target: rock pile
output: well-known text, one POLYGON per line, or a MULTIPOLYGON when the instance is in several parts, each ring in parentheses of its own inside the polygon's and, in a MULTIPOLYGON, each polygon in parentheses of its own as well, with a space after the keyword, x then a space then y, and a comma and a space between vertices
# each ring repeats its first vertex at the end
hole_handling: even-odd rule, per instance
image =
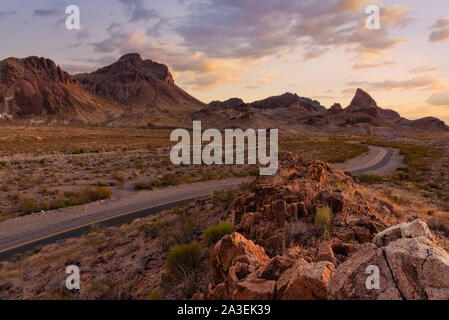
POLYGON ((397 223, 394 206, 368 194, 351 175, 330 168, 327 164, 290 156, 282 164, 277 176, 258 178, 254 191, 239 198, 235 202, 232 210, 236 232, 221 239, 211 251, 210 258, 213 280, 210 284, 205 298, 212 299, 409 299, 449 299, 449 255, 434 243, 432 235, 425 222, 417 219, 409 223, 397 223), (328 235, 319 229, 315 222, 316 213, 323 207, 328 207, 332 215, 328 235), (374 287, 367 285, 368 279, 374 279, 378 283, 374 287), (370 278, 373 273, 377 278, 370 278))

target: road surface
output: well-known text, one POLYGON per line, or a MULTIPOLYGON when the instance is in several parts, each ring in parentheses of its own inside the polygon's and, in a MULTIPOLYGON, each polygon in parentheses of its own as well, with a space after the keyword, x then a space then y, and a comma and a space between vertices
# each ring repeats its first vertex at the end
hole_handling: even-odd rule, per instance
POLYGON ((369 152, 360 156, 349 160, 344 163, 334 165, 334 167, 348 171, 355 175, 360 174, 391 174, 395 172, 395 170, 403 164, 403 159, 398 149, 368 145, 369 149, 369 152))
POLYGON ((207 195, 219 190, 239 185, 249 178, 233 178, 224 180, 202 182, 179 186, 162 190, 142 192, 131 196, 124 200, 109 203, 106 208, 105 203, 70 208, 63 213, 55 211, 11 219, 0 223, 0 261, 11 258, 14 254, 26 252, 33 249, 37 246, 51 243, 61 239, 80 236, 90 229, 91 225, 96 224, 105 227, 121 224, 132 219, 157 213, 207 195))

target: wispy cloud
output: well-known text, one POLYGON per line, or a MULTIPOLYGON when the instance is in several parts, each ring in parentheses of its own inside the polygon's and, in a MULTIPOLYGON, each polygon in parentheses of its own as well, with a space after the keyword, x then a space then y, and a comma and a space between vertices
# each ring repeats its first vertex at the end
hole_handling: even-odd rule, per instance
POLYGON ((439 42, 449 40, 449 18, 442 18, 444 19, 439 19, 434 25, 430 27, 431 32, 429 36, 429 41, 432 42, 439 42))
POLYGON ((155 10, 146 8, 143 3, 142 0, 119 0, 120 4, 121 3, 125 6, 126 14, 127 14, 129 18, 129 22, 147 21, 151 19, 158 18, 159 18, 159 15, 155 10))
POLYGON ((367 4, 364 0, 341 0, 325 1, 303 0, 258 1, 256 5, 253 0, 230 1, 214 0, 204 0, 200 1, 189 1, 188 14, 180 19, 175 27, 176 32, 183 38, 183 44, 195 51, 203 52, 210 56, 219 58, 238 57, 258 58, 276 54, 286 48, 302 46, 305 60, 317 57, 334 47, 345 46, 360 54, 380 54, 405 40, 393 37, 389 34, 391 29, 403 27, 410 22, 409 11, 406 6, 389 6, 382 8, 382 29, 373 31, 365 29, 365 22, 366 16, 361 9, 367 4))
POLYGON ((50 17, 58 15, 62 15, 65 13, 58 8, 53 8, 51 9, 38 9, 33 11, 33 16, 36 17, 50 17))
POLYGON ((347 85, 353 87, 363 87, 369 90, 381 90, 385 91, 404 90, 420 90, 424 91, 433 90, 439 90, 449 88, 449 83, 445 79, 428 76, 423 76, 419 77, 415 77, 411 79, 403 80, 389 79, 381 81, 375 81, 371 82, 365 81, 356 81, 348 82, 347 85))
POLYGON ((371 62, 373 63, 367 62, 358 62, 356 63, 351 67, 355 70, 360 70, 364 69, 381 67, 388 66, 392 66, 396 65, 396 62, 392 61, 385 61, 381 62, 371 62))
POLYGON ((410 69, 410 73, 419 74, 423 74, 440 72, 441 70, 440 68, 431 66, 419 66, 421 67, 417 67, 411 70, 410 69))
POLYGON ((3 19, 14 15, 18 12, 14 10, 15 11, 0 11, 0 19, 3 19))

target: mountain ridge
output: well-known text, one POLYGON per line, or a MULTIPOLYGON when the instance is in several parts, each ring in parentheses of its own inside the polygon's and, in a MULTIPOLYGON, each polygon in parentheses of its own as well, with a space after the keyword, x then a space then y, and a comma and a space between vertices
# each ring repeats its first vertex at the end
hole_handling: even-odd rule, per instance
POLYGON ((143 60, 139 53, 127 53, 115 62, 91 72, 72 75, 64 71, 51 59, 33 56, 21 59, 12 57, 0 61, 0 121, 19 122, 77 124, 76 123, 113 126, 175 126, 190 127, 193 120, 200 120, 204 122, 205 127, 271 128, 276 127, 282 130, 300 132, 327 132, 357 134, 395 134, 403 130, 449 131, 449 127, 442 121, 434 117, 427 117, 415 120, 406 119, 394 110, 381 108, 373 98, 361 88, 357 89, 353 98, 348 106, 343 108, 338 103, 327 109, 318 101, 289 92, 248 103, 239 98, 232 98, 225 101, 213 101, 207 105, 192 96, 176 85, 169 68, 165 65, 149 59, 143 60))

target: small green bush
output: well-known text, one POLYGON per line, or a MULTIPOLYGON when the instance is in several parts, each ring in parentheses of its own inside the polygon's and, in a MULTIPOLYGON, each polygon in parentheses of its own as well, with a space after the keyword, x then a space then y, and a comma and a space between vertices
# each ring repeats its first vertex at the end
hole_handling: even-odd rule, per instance
POLYGON ((325 233, 329 233, 332 217, 332 212, 329 206, 325 206, 325 207, 318 208, 314 221, 315 225, 319 228, 325 233))
POLYGON ((161 300, 161 295, 159 291, 157 290, 152 290, 152 291, 149 296, 148 299, 151 300, 161 300))
POLYGON ((0 161, 0 169, 1 169, 7 165, 7 162, 5 161, 0 161))
POLYGON ((172 248, 168 253, 167 258, 166 267, 168 274, 172 275, 179 279, 188 280, 196 270, 200 267, 202 260, 202 255, 200 246, 197 243, 193 242, 185 245, 177 245, 172 248))
POLYGON ((212 226, 206 229, 203 234, 203 240, 206 245, 209 246, 213 245, 225 235, 233 232, 234 228, 233 224, 229 222, 222 222, 217 225, 213 226, 212 226))

